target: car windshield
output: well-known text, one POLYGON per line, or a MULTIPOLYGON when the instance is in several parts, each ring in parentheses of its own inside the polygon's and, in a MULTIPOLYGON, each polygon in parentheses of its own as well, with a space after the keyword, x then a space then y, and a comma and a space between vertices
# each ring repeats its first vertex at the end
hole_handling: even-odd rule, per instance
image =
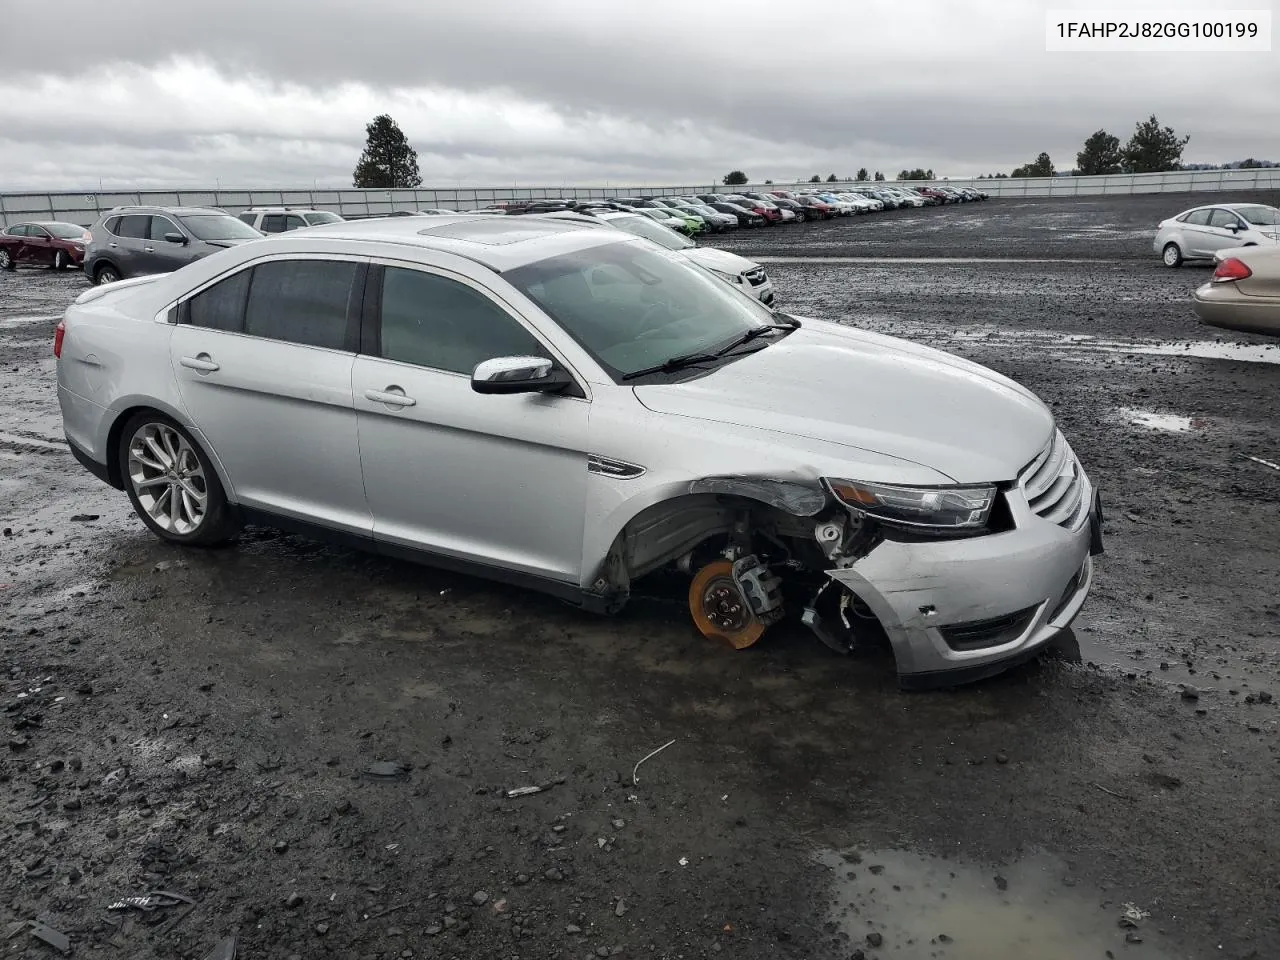
POLYGON ((1251 224, 1272 226, 1280 224, 1280 210, 1274 207, 1262 205, 1249 205, 1234 208, 1235 212, 1251 224))
POLYGON ((695 248, 697 245, 669 228, 655 222, 651 219, 637 214, 611 218, 606 221, 609 225, 626 232, 652 241, 670 250, 677 250, 695 248))
POLYGON ((338 222, 342 222, 342 218, 334 213, 323 211, 319 212, 305 214, 304 218, 309 225, 318 225, 338 222))
POLYGON ((60 222, 38 224, 55 237, 62 239, 82 239, 86 229, 75 224, 60 222))
POLYGON ((182 222, 198 240, 211 241, 261 238, 262 234, 252 227, 232 216, 220 214, 199 214, 182 216, 182 222))
POLYGON ((769 310, 675 253, 659 250, 646 243, 624 241, 538 261, 503 274, 518 289, 533 300, 616 379, 678 358, 723 349, 754 329, 769 326, 774 320, 769 310))

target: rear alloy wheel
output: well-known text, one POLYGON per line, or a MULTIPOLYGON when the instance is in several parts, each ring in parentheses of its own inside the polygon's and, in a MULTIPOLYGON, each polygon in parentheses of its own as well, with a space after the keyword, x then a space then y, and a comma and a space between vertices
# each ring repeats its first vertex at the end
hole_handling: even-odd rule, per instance
POLYGON ((1170 242, 1163 247, 1162 256, 1162 261, 1165 266, 1172 268, 1180 267, 1183 262, 1183 256, 1179 247, 1176 243, 1170 242))
POLYGON ((209 545, 224 542, 236 533, 238 524, 212 465, 197 444, 177 423, 157 412, 146 412, 131 418, 122 432, 118 453, 120 473, 130 500, 142 521, 161 538, 182 544, 209 545))
POLYGON ((754 645, 764 633, 765 626, 751 609, 732 576, 733 564, 726 558, 706 565, 695 576, 689 587, 688 602, 695 625, 704 636, 723 642, 735 649, 741 650, 754 645))
POLYGON ((56 271, 61 271, 66 269, 68 265, 68 258, 66 252, 62 250, 57 250, 53 261, 52 268, 56 271))
POLYGON ((97 268, 94 275, 94 280, 97 285, 102 285, 117 282, 122 278, 119 272, 113 265, 107 264, 97 268))
POLYGON ((16 262, 11 252, 6 248, 0 248, 0 269, 11 270, 16 269, 16 262))

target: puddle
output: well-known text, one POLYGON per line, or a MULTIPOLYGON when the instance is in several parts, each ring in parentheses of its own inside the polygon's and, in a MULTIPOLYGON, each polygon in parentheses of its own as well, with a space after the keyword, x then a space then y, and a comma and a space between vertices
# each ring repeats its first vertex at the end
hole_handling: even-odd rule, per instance
POLYGON ((962 960, 1075 960, 1121 955, 1121 951, 1134 951, 1146 960, 1182 960, 1189 955, 1171 950, 1147 913, 1151 904, 1126 904, 1124 897, 1111 901, 1097 891, 1074 885, 1063 863, 1048 854, 1038 854, 1008 866, 989 868, 897 850, 855 853, 821 852, 817 859, 833 872, 831 919, 850 937, 849 950, 862 949, 879 958, 962 960), (1131 906, 1136 927, 1121 928, 1120 919, 1131 906), (1125 941, 1128 934, 1142 938, 1140 947, 1125 941), (874 947, 876 934, 883 942, 874 947))
POLYGON ((993 328, 948 332, 947 340, 995 344, 1023 344, 1041 349, 1143 355, 1280 364, 1280 344, 1252 344, 1223 341, 1191 341, 1172 343, 1107 339, 1081 334, 1066 334, 1050 331, 1018 330, 993 328))
POLYGON ((1217 359, 1280 364, 1280 349, 1273 345, 1257 345, 1208 341, 1173 344, 1151 344, 1145 343, 1121 344, 1103 341, 1082 344, 1105 352, 1122 353, 1132 353, 1161 356, 1183 356, 1204 359, 1217 359))
POLYGON ((959 257, 908 257, 886 256, 781 256, 757 256, 752 259, 760 263, 792 263, 837 264, 844 263, 935 264, 1037 264, 1054 263, 1075 264, 1111 263, 1115 261, 1099 259, 1043 258, 959 257))
POLYGON ((1205 425, 1203 420, 1171 414, 1165 414, 1129 408, 1121 409, 1122 415, 1131 423, 1153 430, 1166 432, 1181 433, 1189 432, 1194 428, 1203 429, 1205 425))
POLYGON ((0 317, 0 326, 17 326, 29 324, 44 323, 54 323, 61 319, 60 315, 31 315, 27 316, 22 316, 0 317))
POLYGON ((0 442, 66 452, 68 448, 65 442, 23 436, 0 432, 0 442))

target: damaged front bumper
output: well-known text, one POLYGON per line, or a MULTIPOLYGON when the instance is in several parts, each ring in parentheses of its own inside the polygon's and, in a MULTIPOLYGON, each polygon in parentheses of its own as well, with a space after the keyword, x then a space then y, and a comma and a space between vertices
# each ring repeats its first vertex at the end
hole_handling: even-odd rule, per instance
POLYGON ((830 577, 861 598, 878 618, 893 647, 901 685, 908 688, 951 686, 986 678, 1030 658, 1073 622, 1090 590, 1093 573, 1093 555, 1101 552, 1100 499, 1093 491, 1092 507, 1076 527, 1068 529, 1024 511, 1013 531, 960 540, 912 542, 885 540, 852 566, 828 571, 830 577))

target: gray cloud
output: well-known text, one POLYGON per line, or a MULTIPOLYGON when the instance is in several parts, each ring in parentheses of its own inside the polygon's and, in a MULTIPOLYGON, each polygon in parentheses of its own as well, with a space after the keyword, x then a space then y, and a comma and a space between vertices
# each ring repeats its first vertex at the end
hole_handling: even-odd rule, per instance
POLYGON ((423 156, 424 176, 449 180, 501 175, 526 183, 563 172, 597 181, 647 175, 702 181, 735 165, 776 180, 804 173, 923 165, 956 176, 1009 168, 1046 149, 1067 169, 1085 136, 1102 126, 1125 138, 1136 121, 1153 112, 1193 138, 1185 159, 1210 161, 1280 155, 1269 91, 1280 87, 1280 64, 1272 54, 1049 54, 1044 51, 1044 4, 973 0, 906 9, 886 1, 797 0, 783 9, 764 0, 650 0, 642 5, 574 0, 435 2, 387 0, 357 4, 327 0, 222 0, 217 5, 158 4, 142 0, 116 0, 106 18, 97 2, 61 0, 58 28, 38 4, 7 9, 0 48, 0 181, 28 179, 24 169, 62 143, 101 159, 112 158, 112 178, 149 178, 143 157, 161 151, 165 176, 208 177, 226 169, 274 183, 348 178, 370 114, 392 111, 423 156))

